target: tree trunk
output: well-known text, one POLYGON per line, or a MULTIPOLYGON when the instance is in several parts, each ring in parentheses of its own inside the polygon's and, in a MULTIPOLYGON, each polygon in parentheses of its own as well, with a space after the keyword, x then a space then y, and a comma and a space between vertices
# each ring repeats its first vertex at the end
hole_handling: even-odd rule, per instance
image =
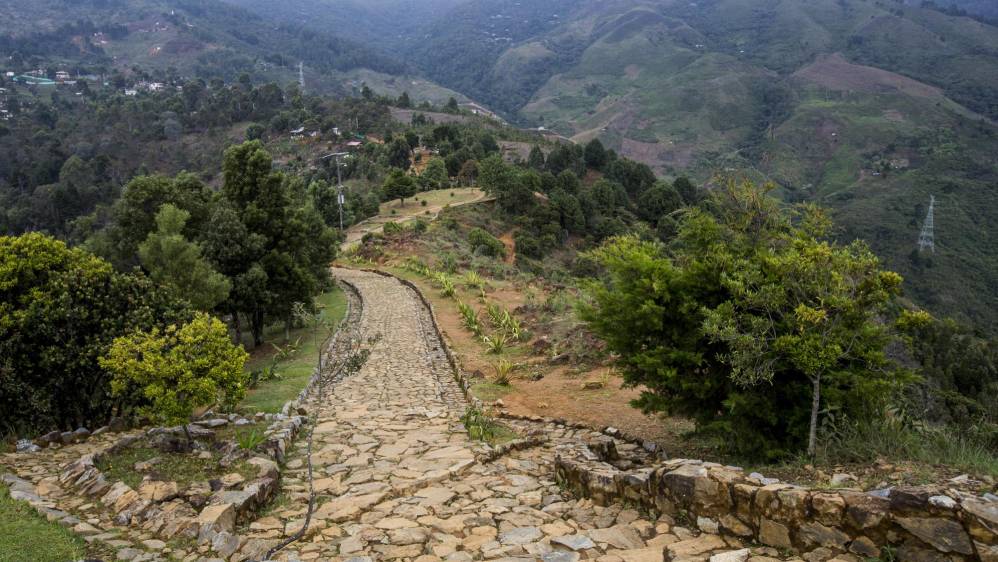
POLYGON ((820 405, 820 393, 821 375, 819 374, 812 378, 813 389, 812 404, 809 433, 808 448, 808 456, 813 460, 816 455, 817 427, 819 409, 820 405))
POLYGON ((252 330, 253 334, 254 348, 259 347, 262 343, 263 321, 263 316, 262 312, 254 311, 252 319, 252 330))
POLYGON ((233 326, 235 334, 235 344, 239 346, 243 346, 243 338, 242 329, 239 317, 238 311, 233 312, 233 326))

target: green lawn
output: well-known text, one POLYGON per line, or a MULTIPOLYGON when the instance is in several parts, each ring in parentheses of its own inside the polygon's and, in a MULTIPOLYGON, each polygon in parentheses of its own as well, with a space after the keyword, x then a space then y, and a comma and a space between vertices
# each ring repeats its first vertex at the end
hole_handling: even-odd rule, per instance
MULTIPOLYGON (((258 387, 249 391, 240 406, 241 411, 278 413, 286 401, 294 398, 304 387, 314 370, 318 358, 315 334, 311 327, 291 331, 290 342, 300 341, 298 350, 277 365, 278 378, 261 382, 258 387)), ((273 344, 284 347, 285 341, 283 329, 276 327, 265 334, 264 342, 259 351, 253 353, 245 368, 247 372, 266 368, 271 364, 277 352, 273 344)), ((345 314, 347 302, 342 290, 337 287, 331 291, 319 296, 316 300, 322 309, 322 315, 326 324, 335 328, 345 314)), ((320 327, 318 337, 320 343, 328 336, 328 332, 320 327)))
POLYGON ((95 557, 108 559, 109 550, 97 545, 90 545, 67 529, 38 515, 28 504, 11 499, 7 487, 0 485, 0 562, 21 562, 28 559, 34 562, 65 562, 82 558, 95 557))

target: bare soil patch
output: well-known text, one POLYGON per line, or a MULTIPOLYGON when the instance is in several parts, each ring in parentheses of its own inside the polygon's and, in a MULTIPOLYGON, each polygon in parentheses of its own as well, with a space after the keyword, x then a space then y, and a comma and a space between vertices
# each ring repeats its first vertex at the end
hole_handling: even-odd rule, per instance
POLYGON ((873 93, 890 93, 897 92, 919 98, 938 98, 944 96, 938 88, 889 71, 851 63, 844 59, 840 54, 836 53, 831 55, 820 57, 812 64, 796 72, 796 76, 830 89, 840 91, 855 91, 873 93))

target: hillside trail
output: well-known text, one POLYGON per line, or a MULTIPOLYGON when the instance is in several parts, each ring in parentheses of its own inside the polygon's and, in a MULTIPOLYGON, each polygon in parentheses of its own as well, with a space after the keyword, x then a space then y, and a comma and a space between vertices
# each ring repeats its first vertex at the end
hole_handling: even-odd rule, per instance
MULTIPOLYGON (((508 454, 490 462, 475 456, 482 445, 470 439, 460 420, 468 405, 456 380, 428 310, 413 290, 393 277, 346 269, 334 269, 335 276, 355 286, 364 302, 359 337, 371 352, 364 366, 308 405, 319 410, 313 445, 315 489, 321 496, 306 538, 274 556, 279 561, 314 560, 369 562, 380 560, 410 560, 418 562, 488 560, 539 560, 558 562, 591 559, 606 562, 663 560, 663 546, 691 537, 690 532, 660 521, 644 520, 638 512, 618 506, 602 507, 564 495, 554 481, 554 457, 562 446, 598 434, 590 430, 545 427, 546 443, 508 454)), ((288 536, 301 528, 309 496, 302 439, 291 453, 282 484, 286 505, 251 524, 248 537, 271 539, 288 536)), ((522 434, 537 430, 524 421, 516 429, 522 434)))
POLYGON ((483 192, 473 199, 454 203, 434 204, 420 209, 421 214, 416 214, 404 216, 396 216, 380 214, 351 226, 346 229, 346 237, 340 246, 340 250, 344 252, 361 241, 365 234, 383 231, 384 224, 391 221, 399 223, 406 223, 419 218, 431 220, 436 220, 445 208, 454 208, 489 201, 494 198, 483 192))
MULTIPOLYGON (((667 555, 672 562, 706 562, 710 554, 741 548, 737 540, 692 531, 664 516, 657 520, 622 505, 600 506, 564 493, 555 482, 554 461, 559 452, 577 450, 579 443, 606 437, 598 431, 565 424, 504 419, 504 423, 526 439, 503 455, 470 437, 461 420, 469 405, 456 379, 430 312, 416 291, 395 278, 364 271, 334 268, 334 276, 354 286, 362 302, 359 317, 351 327, 352 349, 369 351, 368 359, 353 373, 313 389, 303 404, 315 417, 311 454, 316 508, 302 538, 270 557, 275 561, 368 562, 383 561, 428 562, 485 560, 563 562, 663 562, 667 555)), ((30 455, 0 454, 0 470, 14 495, 36 503, 50 520, 59 520, 90 541, 99 540, 117 550, 117 560, 207 562, 258 560, 259 554, 297 534, 304 526, 309 504, 308 439, 300 437, 288 449, 278 497, 239 526, 235 534, 220 533, 196 544, 168 543, 156 538, 161 519, 148 519, 137 526, 119 522, 108 502, 72 492, 59 474, 83 455, 97 453, 121 438, 123 434, 104 434, 85 442, 30 455)), ((615 439, 618 452, 640 452, 640 446, 615 439)))

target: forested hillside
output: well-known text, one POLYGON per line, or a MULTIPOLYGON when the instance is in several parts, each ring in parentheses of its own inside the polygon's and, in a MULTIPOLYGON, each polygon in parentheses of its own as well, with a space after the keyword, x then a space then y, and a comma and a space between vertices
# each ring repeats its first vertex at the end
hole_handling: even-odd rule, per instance
POLYGON ((232 80, 245 72, 259 79, 291 80, 297 77, 297 64, 304 61, 311 86, 332 93, 350 93, 344 73, 359 69, 367 69, 390 75, 402 75, 407 70, 404 64, 365 46, 316 28, 287 22, 275 24, 256 14, 216 0, 43 0, 27 3, 14 0, 4 0, 0 5, 0 54, 11 58, 16 70, 33 68, 41 64, 48 66, 67 66, 77 72, 101 73, 113 68, 126 69, 137 65, 148 71, 158 69, 186 76, 232 80))

